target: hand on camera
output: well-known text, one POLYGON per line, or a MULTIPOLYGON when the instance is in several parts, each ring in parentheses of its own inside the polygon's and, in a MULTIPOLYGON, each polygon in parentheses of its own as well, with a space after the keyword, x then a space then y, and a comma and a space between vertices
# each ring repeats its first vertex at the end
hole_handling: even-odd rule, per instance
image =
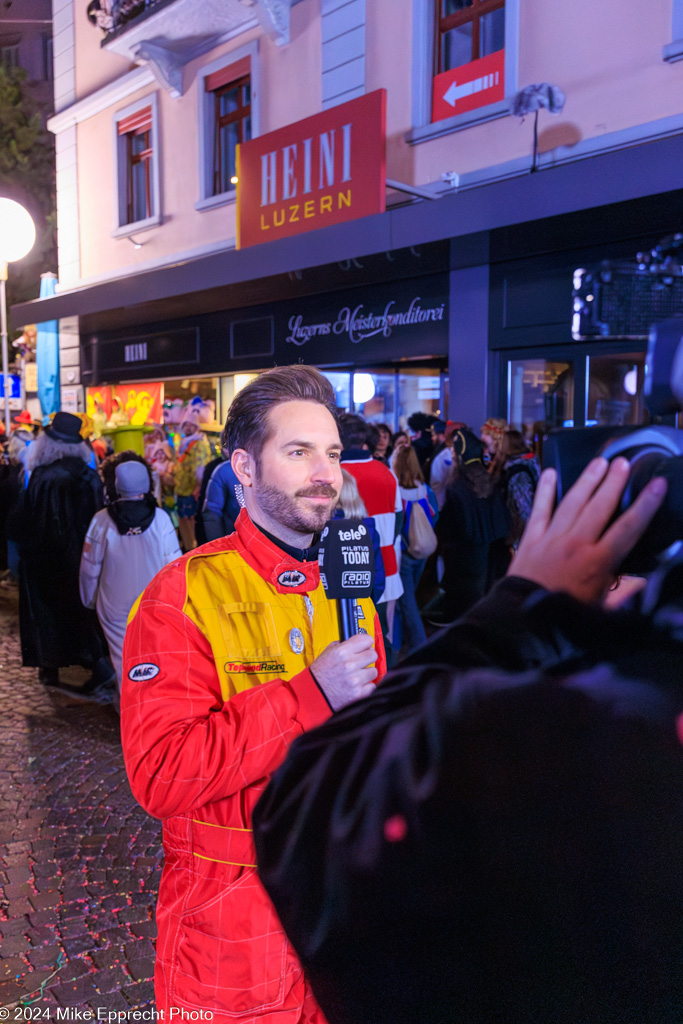
POLYGON ((552 590, 564 591, 585 602, 599 601, 612 581, 620 564, 642 535, 662 503, 666 493, 666 482, 659 477, 650 481, 630 508, 606 528, 616 509, 629 476, 630 466, 625 458, 617 458, 610 464, 603 458, 597 458, 588 465, 553 513, 556 485, 556 470, 545 470, 540 477, 530 518, 509 571, 510 575, 524 577, 552 590))
POLYGON ((373 692, 377 675, 375 664, 377 655, 372 637, 366 634, 358 634, 344 641, 329 645, 324 652, 315 659, 310 666, 314 679, 323 691, 331 707, 336 711, 355 701, 367 696, 373 692))

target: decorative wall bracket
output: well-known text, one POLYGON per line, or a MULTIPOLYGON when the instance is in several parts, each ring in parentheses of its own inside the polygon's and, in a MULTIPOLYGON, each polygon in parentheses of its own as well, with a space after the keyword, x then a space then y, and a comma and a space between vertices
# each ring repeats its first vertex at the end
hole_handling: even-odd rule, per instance
POLYGON ((178 56, 159 44, 143 41, 134 48, 134 60, 139 64, 148 64, 161 87, 168 91, 172 98, 180 98, 183 92, 182 73, 183 62, 178 56))
POLYGON ((291 0, 256 0, 255 12, 264 30, 275 42, 279 46, 288 44, 290 40, 290 16, 291 0))

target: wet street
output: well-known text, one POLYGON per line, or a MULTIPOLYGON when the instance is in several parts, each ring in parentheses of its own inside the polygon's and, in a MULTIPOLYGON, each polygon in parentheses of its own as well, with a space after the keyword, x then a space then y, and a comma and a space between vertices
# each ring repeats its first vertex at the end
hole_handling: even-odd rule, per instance
MULTIPOLYGON (((111 703, 100 703, 46 688, 39 683, 37 670, 21 666, 16 595, 0 591, 0 959, 0 1020, 61 1019, 121 1019, 136 1007, 149 1011, 153 1000, 153 914, 161 863, 160 823, 148 816, 133 800, 124 770, 116 711, 111 703)), ((76 668, 62 677, 77 686, 88 673, 76 668)))

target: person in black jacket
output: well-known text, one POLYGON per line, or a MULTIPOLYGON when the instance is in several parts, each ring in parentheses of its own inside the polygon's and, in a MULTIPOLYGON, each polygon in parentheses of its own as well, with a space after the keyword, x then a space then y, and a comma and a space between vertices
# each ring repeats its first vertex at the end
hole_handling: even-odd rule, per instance
POLYGON ((532 514, 510 574, 456 624, 440 633, 379 685, 374 693, 297 740, 255 810, 253 820, 259 872, 330 1024, 454 1024, 678 1024, 683 986, 681 916, 683 909, 683 687, 680 669, 683 653, 683 556, 659 569, 631 607, 608 611, 599 604, 623 559, 659 508, 667 485, 653 480, 626 513, 609 525, 628 476, 628 462, 593 461, 553 514, 555 473, 542 474, 532 514))
POLYGON ((198 510, 195 520, 195 529, 198 545, 232 534, 241 508, 240 500, 242 489, 229 461, 220 456, 205 467, 198 500, 198 510))
MULTIPOLYGON (((407 425, 411 433, 411 442, 415 450, 423 472, 428 465, 432 457, 434 449, 433 439, 431 435, 431 425, 437 418, 419 411, 408 416, 407 425)), ((428 473, 424 476, 428 483, 428 473)))
POLYGON ((503 497, 483 463, 484 445, 470 430, 457 430, 453 436, 454 476, 446 491, 446 497, 436 529, 439 545, 439 553, 444 565, 441 587, 444 592, 438 606, 429 613, 429 621, 436 626, 454 621, 485 594, 491 583, 504 574, 509 563, 506 540, 510 527, 510 519, 503 497))

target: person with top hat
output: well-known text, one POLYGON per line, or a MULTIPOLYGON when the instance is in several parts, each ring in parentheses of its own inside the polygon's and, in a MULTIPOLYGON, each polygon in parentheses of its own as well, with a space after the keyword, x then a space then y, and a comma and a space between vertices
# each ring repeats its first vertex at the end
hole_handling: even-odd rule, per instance
POLYGON ((20 547, 20 626, 23 665, 39 667, 39 680, 47 685, 58 685, 60 667, 80 665, 93 671, 88 689, 112 682, 114 677, 105 639, 95 613, 82 605, 79 594, 79 567, 83 542, 92 517, 103 505, 102 483, 96 471, 89 466, 91 451, 80 435, 82 424, 79 416, 59 410, 52 422, 28 448, 25 463, 29 479, 23 500, 20 547))
POLYGON ((127 619, 134 602, 164 565, 181 556, 176 533, 170 518, 157 504, 151 492, 151 473, 144 460, 131 451, 110 456, 101 467, 106 482, 110 463, 114 463, 115 499, 93 517, 84 542, 79 575, 81 600, 86 608, 95 608, 106 637, 120 690, 121 681, 123 645, 127 619))

